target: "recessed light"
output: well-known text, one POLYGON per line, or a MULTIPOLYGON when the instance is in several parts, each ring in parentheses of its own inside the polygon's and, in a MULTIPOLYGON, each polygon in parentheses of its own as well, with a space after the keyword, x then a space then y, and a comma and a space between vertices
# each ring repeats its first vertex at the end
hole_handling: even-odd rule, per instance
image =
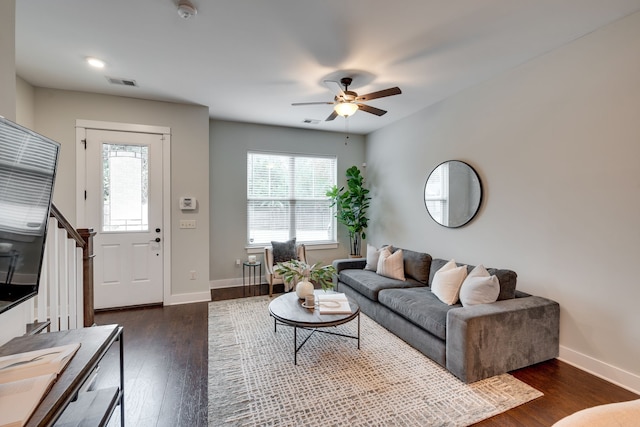
POLYGON ((105 62, 97 58, 92 57, 88 57, 86 60, 89 65, 96 68, 104 68, 105 66, 105 62))

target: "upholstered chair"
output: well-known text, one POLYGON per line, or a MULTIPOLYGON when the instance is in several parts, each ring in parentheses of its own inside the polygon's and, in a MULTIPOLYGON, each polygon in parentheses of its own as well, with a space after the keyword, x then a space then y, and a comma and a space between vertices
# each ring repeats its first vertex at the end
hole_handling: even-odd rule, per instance
MULTIPOLYGON (((268 246, 264 248, 264 256, 265 274, 269 287, 269 296, 271 297, 273 293, 273 288, 274 284, 284 283, 285 289, 285 291, 289 291, 295 284, 289 284, 284 282, 282 277, 275 272, 276 264, 274 261, 273 250, 272 246, 268 246)), ((296 253, 299 261, 306 262, 306 250, 304 244, 296 244, 296 253)))

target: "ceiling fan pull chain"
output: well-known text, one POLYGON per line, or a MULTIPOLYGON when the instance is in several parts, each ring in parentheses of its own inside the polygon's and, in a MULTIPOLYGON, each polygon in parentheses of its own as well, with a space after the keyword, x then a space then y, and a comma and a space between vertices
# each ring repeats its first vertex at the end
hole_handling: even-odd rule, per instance
POLYGON ((347 146, 349 139, 349 121, 348 117, 345 117, 345 134, 346 132, 345 139, 345 146, 347 146))

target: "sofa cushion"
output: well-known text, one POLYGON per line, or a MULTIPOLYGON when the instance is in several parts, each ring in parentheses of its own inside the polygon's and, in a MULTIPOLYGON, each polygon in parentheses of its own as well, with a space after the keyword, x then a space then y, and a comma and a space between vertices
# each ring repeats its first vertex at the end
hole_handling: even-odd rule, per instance
MULTIPOLYGON (((517 275, 514 271, 506 269, 487 268, 488 274, 497 276, 500 286, 500 293, 497 300, 506 300, 515 298, 516 289, 517 275)), ((429 277, 429 286, 432 282, 436 271, 446 264, 449 260, 434 258, 431 263, 431 271, 429 277)), ((470 272, 476 267, 472 265, 467 265, 467 271, 470 272)), ((463 265, 465 264, 457 263, 457 265, 463 265)))
POLYGON ((404 281, 406 280, 404 272, 403 254, 402 250, 397 251, 392 254, 386 247, 380 254, 376 272, 379 275, 398 280, 404 281))
POLYGON ((410 278, 404 281, 393 279, 379 275, 372 271, 356 269, 341 270, 338 276, 339 281, 349 286, 367 298, 374 301, 378 301, 378 292, 383 289, 396 288, 425 287, 422 283, 410 278))
MULTIPOLYGON (((428 254, 405 249, 402 249, 403 255, 404 269, 405 277, 410 277, 426 285, 429 283, 429 275, 432 261, 432 257, 428 254)), ((401 248, 391 248, 393 253, 401 248)))
POLYGON ((406 319, 441 339, 446 340, 446 331, 447 313, 450 309, 461 307, 461 304, 449 305, 443 303, 427 287, 418 287, 420 288, 402 289, 386 289, 379 292, 378 298, 380 303, 406 319))

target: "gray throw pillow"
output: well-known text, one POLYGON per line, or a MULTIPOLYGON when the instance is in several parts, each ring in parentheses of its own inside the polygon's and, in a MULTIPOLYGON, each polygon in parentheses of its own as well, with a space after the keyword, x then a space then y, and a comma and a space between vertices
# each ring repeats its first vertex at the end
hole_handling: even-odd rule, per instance
MULTIPOLYGON (((425 285, 429 284, 429 278, 432 260, 432 258, 429 254, 403 249, 404 269, 405 275, 411 277, 425 285)), ((391 252, 394 252, 399 249, 394 247, 391 252)))
POLYGON ((295 242, 297 242, 295 238, 285 242, 280 242, 272 241, 273 254, 274 264, 298 259, 297 254, 295 242))

